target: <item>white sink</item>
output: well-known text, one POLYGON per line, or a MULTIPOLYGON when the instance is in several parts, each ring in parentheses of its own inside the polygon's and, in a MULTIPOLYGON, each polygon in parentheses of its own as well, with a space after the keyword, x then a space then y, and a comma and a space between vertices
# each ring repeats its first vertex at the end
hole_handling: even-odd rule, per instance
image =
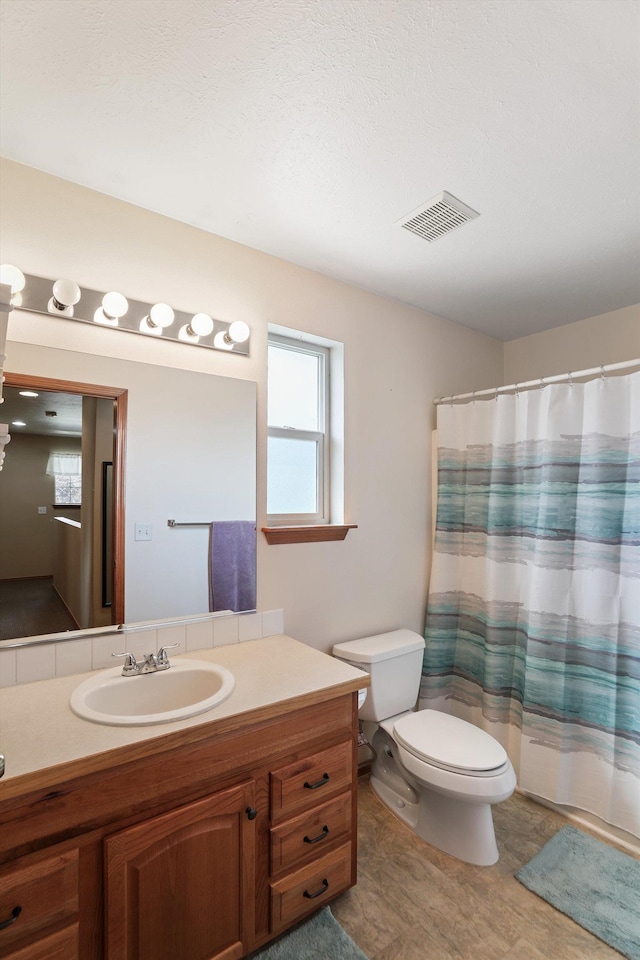
POLYGON ((148 674, 123 677, 121 667, 105 670, 81 683, 73 692, 70 699, 71 710, 84 719, 100 724, 131 726, 165 723, 190 717, 207 711, 223 702, 234 689, 235 679, 232 673, 220 665, 198 660, 173 661, 169 669, 148 674))

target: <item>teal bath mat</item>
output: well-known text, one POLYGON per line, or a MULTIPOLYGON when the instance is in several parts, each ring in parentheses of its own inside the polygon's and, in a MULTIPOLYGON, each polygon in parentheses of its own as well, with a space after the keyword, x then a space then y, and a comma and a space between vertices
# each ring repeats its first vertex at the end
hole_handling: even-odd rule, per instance
POLYGON ((526 887, 631 960, 640 960, 640 862, 572 826, 562 828, 515 876, 526 887))
POLYGON ((326 907, 306 921, 258 953, 253 955, 251 960, 367 960, 365 954, 360 950, 334 918, 329 908, 326 907))

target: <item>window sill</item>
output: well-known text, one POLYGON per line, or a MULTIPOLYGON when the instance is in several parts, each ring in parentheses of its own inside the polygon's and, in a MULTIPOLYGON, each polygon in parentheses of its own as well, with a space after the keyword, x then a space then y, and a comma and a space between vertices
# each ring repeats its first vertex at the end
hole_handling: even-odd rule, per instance
POLYGON ((316 525, 271 527, 263 527, 262 530, 269 544, 282 544, 344 540, 349 530, 357 528, 357 524, 320 524, 316 525))

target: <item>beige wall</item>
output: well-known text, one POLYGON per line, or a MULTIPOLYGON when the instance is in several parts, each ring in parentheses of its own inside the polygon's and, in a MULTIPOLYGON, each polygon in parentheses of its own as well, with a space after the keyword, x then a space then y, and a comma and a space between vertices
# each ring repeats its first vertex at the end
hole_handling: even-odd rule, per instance
POLYGON ((80 510, 53 510, 54 494, 54 478, 46 475, 49 453, 80 453, 80 440, 66 437, 52 438, 36 435, 21 435, 15 427, 11 432, 12 439, 6 449, 7 453, 0 479, 0 580, 47 576, 53 575, 55 526, 53 516, 64 516, 80 521, 80 510), (46 515, 37 513, 40 506, 46 507, 46 515))
POLYGON ((505 365, 505 383, 513 383, 549 376, 640 358, 640 304, 639 304, 505 343, 504 347, 505 365))
POLYGON ((80 353, 113 356, 257 381, 258 388, 258 527, 266 523, 266 326, 271 321, 345 343, 345 520, 359 525, 344 542, 270 546, 258 535, 258 609, 284 609, 287 632, 324 650, 337 641, 402 626, 422 631, 429 569, 431 530, 430 432, 435 422, 434 396, 490 387, 503 381, 503 344, 432 315, 384 299, 294 265, 5 160, 2 165, 3 261, 15 262, 27 272, 47 277, 69 276, 95 289, 117 289, 141 301, 165 300, 182 310, 204 310, 224 320, 244 319, 252 328, 251 356, 247 358, 145 339, 56 319, 13 315, 9 322, 8 367, 11 371, 11 341, 43 344, 80 353))

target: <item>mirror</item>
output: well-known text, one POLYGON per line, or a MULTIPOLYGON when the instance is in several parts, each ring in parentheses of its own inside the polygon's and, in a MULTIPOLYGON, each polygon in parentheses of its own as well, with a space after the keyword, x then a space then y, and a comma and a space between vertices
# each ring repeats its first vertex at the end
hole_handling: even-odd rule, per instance
MULTIPOLYGON (((215 597, 225 597, 224 609, 235 609, 226 598, 232 597, 238 610, 255 609, 256 429, 256 386, 254 382, 136 362, 12 342, 8 351, 7 372, 24 377, 51 377, 88 384, 112 384, 126 400, 125 435, 117 438, 124 451, 122 476, 124 616, 115 622, 133 622, 183 617, 220 609, 215 597), (239 589, 235 568, 242 563, 248 589, 239 589), (210 588, 214 593, 214 606, 210 608, 210 588), (253 567, 247 579, 246 568, 250 563, 253 567)), ((0 479, 0 500, 11 463, 11 443, 0 479)), ((109 478, 109 460, 101 454, 97 459, 96 477, 106 464, 105 477, 109 478)), ((6 541, 0 511, 0 534, 4 551, 13 549, 6 541)), ((50 504, 34 503, 28 508, 32 511, 50 504)), ((44 521, 53 523, 50 509, 44 521)), ((10 429, 15 438, 19 428, 10 429)))

